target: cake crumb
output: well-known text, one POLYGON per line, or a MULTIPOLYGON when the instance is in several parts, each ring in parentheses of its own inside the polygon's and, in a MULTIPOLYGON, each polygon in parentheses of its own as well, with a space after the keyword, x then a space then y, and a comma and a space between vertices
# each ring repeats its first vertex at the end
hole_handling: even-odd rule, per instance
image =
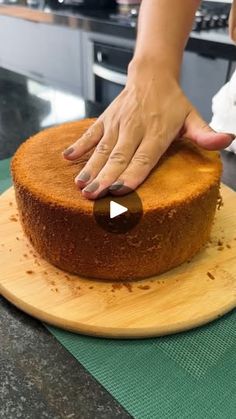
POLYGON ((46 275, 48 275, 48 272, 46 271, 42 272, 46 275))
POLYGON ((9 220, 15 222, 17 222, 18 221, 16 217, 14 216, 10 216, 9 220))
POLYGON ((217 201, 217 210, 221 210, 219 209, 224 205, 223 200, 221 195, 219 195, 217 201))
POLYGON ((15 239, 19 241, 20 240, 19 237, 15 237, 17 238, 15 239))
POLYGON ((142 290, 149 290, 150 288, 150 286, 148 285, 139 285, 138 288, 142 290))
POLYGON ((51 281, 51 285, 55 286, 55 281, 51 281))
POLYGON ((14 204, 11 202, 9 202, 9 205, 12 206, 14 204))
POLYGON ((68 280, 70 280, 70 277, 67 275, 65 275, 65 278, 68 280))
POLYGON ((222 240, 219 239, 217 243, 218 246, 222 246, 223 244, 222 240))
POLYGON ((218 249, 220 251, 224 250, 224 246, 219 246, 218 249))
POLYGON ((23 254, 23 255, 26 259, 28 256, 27 254, 23 254))
POLYGON ((210 272, 208 270, 207 275, 208 277, 213 280, 215 279, 214 275, 210 272))
POLYGON ((123 286, 127 288, 129 292, 132 292, 132 285, 131 284, 127 282, 128 283, 124 282, 126 283, 123 283, 123 286))
POLYGON ((31 270, 27 270, 26 273, 29 274, 33 274, 35 272, 31 270))
POLYGON ((231 249, 231 247, 228 243, 226 246, 228 249, 231 249))
POLYGON ((59 292, 58 288, 55 288, 55 291, 58 292, 59 292))
POLYGON ((113 285, 112 283, 112 288, 115 292, 115 290, 120 290, 122 288, 122 284, 120 283, 115 283, 113 285))
POLYGON ((10 248, 9 251, 10 252, 13 250, 10 248))
POLYGON ((91 286, 90 285, 89 289, 93 289, 95 287, 91 286))
POLYGON ((81 290, 81 287, 79 286, 77 286, 76 289, 81 290))

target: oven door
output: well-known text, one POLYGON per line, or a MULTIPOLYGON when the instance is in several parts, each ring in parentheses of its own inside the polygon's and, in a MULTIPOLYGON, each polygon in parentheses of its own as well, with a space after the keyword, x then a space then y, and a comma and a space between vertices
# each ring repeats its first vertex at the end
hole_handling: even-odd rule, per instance
POLYGON ((126 83, 128 65, 133 55, 133 51, 117 47, 98 43, 94 43, 94 53, 93 72, 95 87, 95 101, 107 107, 112 101, 123 89, 126 83))

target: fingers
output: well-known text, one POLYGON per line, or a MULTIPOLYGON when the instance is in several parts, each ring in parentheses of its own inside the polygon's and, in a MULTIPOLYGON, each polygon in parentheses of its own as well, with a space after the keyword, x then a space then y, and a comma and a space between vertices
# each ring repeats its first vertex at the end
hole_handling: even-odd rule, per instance
POLYGON ((103 135, 104 130, 103 123, 101 120, 97 120, 78 140, 66 149, 63 153, 63 157, 69 160, 73 160, 78 158, 93 148, 99 142, 103 135))
POLYGON ((79 174, 75 177, 75 182, 78 187, 82 189, 89 183, 93 181, 106 163, 118 139, 118 126, 112 128, 112 130, 106 132, 98 144, 90 158, 79 174))
MULTIPOLYGON (((132 159, 129 165, 119 178, 116 183, 120 184, 120 187, 113 189, 111 188, 110 192, 115 195, 123 195, 127 193, 131 190, 135 190, 146 178, 157 163, 161 157, 164 152, 163 147, 160 147, 160 143, 157 138, 154 141, 149 138, 145 137, 132 159)), ((167 141, 166 143, 166 149, 168 146, 167 141)))
MULTIPOLYGON (((121 127, 118 140, 102 168, 98 169, 99 164, 97 167, 97 176, 84 188, 82 192, 85 197, 90 199, 94 199, 98 197, 102 192, 110 187, 113 182, 122 174, 129 164, 134 154, 142 139, 140 131, 137 124, 132 124, 133 129, 128 129, 127 127, 124 129, 121 127)), ((95 156, 91 165, 96 161, 97 157, 95 156)))
POLYGON ((200 146, 208 150, 219 150, 225 148, 229 146, 233 140, 235 136, 232 134, 222 133, 218 133, 213 130, 200 116, 197 111, 193 109, 188 116, 185 122, 185 126, 184 135, 196 143, 200 146))

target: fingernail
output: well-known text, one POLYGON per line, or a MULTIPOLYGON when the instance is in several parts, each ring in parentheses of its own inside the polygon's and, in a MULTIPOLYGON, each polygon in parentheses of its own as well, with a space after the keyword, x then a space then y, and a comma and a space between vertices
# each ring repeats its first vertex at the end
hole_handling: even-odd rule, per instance
POLYGON ((114 191, 118 190, 122 188, 124 184, 122 181, 117 181, 113 183, 109 188, 110 191, 114 191))
POLYGON ((66 150, 64 150, 63 154, 64 156, 68 156, 74 152, 74 148, 72 147, 67 148, 66 150))
POLYGON ((99 182, 95 182, 97 181, 93 182, 85 187, 83 190, 85 192, 90 192, 88 193, 95 192, 99 187, 99 182))
POLYGON ((87 182, 90 178, 90 174, 86 171, 81 172, 78 176, 77 175, 76 182, 78 181, 87 182))

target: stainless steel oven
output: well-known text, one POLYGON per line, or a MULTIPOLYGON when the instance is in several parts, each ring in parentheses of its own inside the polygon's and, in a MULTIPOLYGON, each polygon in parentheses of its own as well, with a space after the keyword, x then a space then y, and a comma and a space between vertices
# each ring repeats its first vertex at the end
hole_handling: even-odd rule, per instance
POLYGON ((105 106, 109 105, 114 98, 122 91, 126 83, 128 65, 133 55, 133 51, 129 49, 94 42, 93 70, 95 89, 95 101, 105 106))

